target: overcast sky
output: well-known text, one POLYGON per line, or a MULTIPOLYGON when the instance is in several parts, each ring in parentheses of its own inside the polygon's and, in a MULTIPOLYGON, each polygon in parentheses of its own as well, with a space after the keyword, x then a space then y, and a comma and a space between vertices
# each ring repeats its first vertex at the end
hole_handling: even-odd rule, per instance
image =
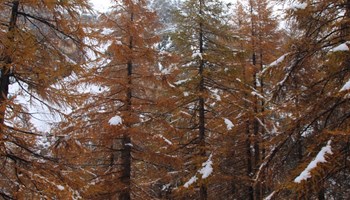
MULTIPOLYGON (((111 0, 90 0, 90 1, 94 6, 96 10, 101 11, 106 11, 111 4, 111 0)), ((237 1, 235 0, 222 0, 225 2, 230 2, 232 3, 237 1)))
POLYGON ((106 11, 110 5, 111 3, 111 1, 109 0, 90 0, 91 4, 92 3, 96 10, 101 11, 106 11))

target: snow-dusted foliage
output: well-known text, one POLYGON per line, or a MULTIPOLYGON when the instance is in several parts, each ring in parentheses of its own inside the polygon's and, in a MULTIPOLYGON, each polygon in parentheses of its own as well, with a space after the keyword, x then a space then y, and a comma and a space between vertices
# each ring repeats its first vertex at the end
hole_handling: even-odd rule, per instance
MULTIPOLYGON (((212 173, 213 172, 213 168, 212 166, 213 164, 212 159, 212 155, 211 153, 207 161, 203 163, 202 164, 202 168, 197 171, 198 173, 202 175, 201 178, 204 179, 208 178, 212 173)), ((198 180, 197 173, 196 175, 190 178, 184 185, 185 188, 187 188, 198 180)))
POLYGON ((333 153, 331 149, 331 140, 329 140, 326 146, 322 148, 313 161, 309 163, 309 164, 303 172, 301 172, 301 174, 294 179, 294 182, 297 183, 301 183, 301 181, 311 178, 311 171, 316 168, 319 163, 323 163, 327 162, 326 159, 325 155, 328 154, 332 155, 333 153))

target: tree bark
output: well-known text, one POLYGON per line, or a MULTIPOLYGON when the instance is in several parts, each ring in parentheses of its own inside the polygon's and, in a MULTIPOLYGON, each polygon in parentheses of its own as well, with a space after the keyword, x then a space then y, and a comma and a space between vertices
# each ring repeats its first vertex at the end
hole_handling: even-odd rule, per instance
MULTIPOLYGON (((253 168, 251 173, 253 173, 258 170, 259 166, 260 159, 259 128, 259 121, 255 118, 258 116, 259 112, 259 101, 257 96, 256 94, 253 98, 254 108, 253 130, 254 140, 253 144, 254 148, 254 170, 253 172, 253 168)), ((257 74, 258 69, 257 62, 256 41, 255 36, 256 38, 256 27, 253 10, 254 10, 254 6, 252 1, 249 1, 250 5, 251 27, 251 34, 252 56, 252 64, 255 70, 254 69, 253 80, 253 87, 257 92, 258 90, 257 74)), ((254 188, 253 189, 254 197, 252 198, 257 200, 261 198, 260 191, 260 184, 256 183, 254 188)))
MULTIPOLYGON (((4 52, 4 56, 1 60, 3 61, 4 65, 1 66, 0 85, 0 151, 3 151, 4 149, 3 135, 6 110, 9 88, 11 72, 11 68, 10 65, 12 62, 11 52, 13 43, 14 43, 15 34, 15 30, 17 22, 18 15, 19 1, 17 0, 12 2, 12 7, 10 19, 7 36, 8 40, 8 46, 6 46, 4 52)), ((1 155, 3 153, 1 152, 0 152, 1 155)))
POLYGON ((130 200, 131 198, 131 137, 124 133, 122 141, 123 149, 123 150, 121 153, 121 157, 123 170, 122 171, 121 180, 124 186, 124 188, 120 194, 119 199, 122 200, 130 200))
MULTIPOLYGON (((200 156, 205 157, 206 153, 205 146, 205 102, 204 93, 205 89, 204 82, 204 77, 203 73, 204 69, 204 62, 203 57, 202 55, 201 58, 198 71, 199 71, 200 82, 199 85, 199 134, 200 152, 200 156)), ((203 34, 203 24, 201 20, 200 19, 199 28, 199 54, 203 55, 204 51, 203 34)), ((202 183, 200 187, 200 199, 202 200, 206 200, 207 198, 207 189, 206 185, 202 183)), ((200 5, 199 6, 199 14, 201 17, 202 13, 202 8, 204 4, 204 0, 199 0, 200 5)))
MULTIPOLYGON (((131 182, 132 160, 132 140, 128 132, 123 134, 122 142, 123 150, 121 153, 122 167, 123 167, 122 172, 121 180, 125 187, 124 188, 119 197, 120 200, 130 200, 131 198, 131 182)), ((128 117, 126 125, 128 129, 129 131, 132 125, 129 120, 133 119, 132 118, 132 87, 131 89, 132 84, 133 64, 132 59, 131 57, 127 64, 127 79, 128 79, 126 95, 126 110, 128 114, 128 117)), ((129 40, 129 49, 132 50, 133 48, 133 37, 134 36, 130 35, 129 40)), ((132 11, 130 17, 130 22, 133 23, 134 19, 134 15, 132 11)))
MULTIPOLYGON (((250 129, 250 121, 248 118, 245 123, 246 125, 245 129, 246 133, 246 152, 247 170, 247 177, 250 178, 251 178, 253 174, 252 161, 251 144, 251 140, 250 129)), ((254 189, 251 182, 250 184, 249 182, 248 191, 248 199, 250 200, 254 200, 254 189)))
POLYGON ((2 67, 1 71, 0 90, 1 93, 0 98, 0 129, 1 131, 3 125, 4 125, 5 112, 6 108, 6 102, 8 95, 8 90, 10 81, 9 81, 11 73, 11 67, 8 66, 12 63, 11 53, 12 45, 14 41, 15 27, 16 27, 18 12, 19 2, 18 0, 12 2, 12 8, 10 20, 7 37, 9 41, 9 45, 5 50, 5 54, 3 58, 4 64, 2 67))

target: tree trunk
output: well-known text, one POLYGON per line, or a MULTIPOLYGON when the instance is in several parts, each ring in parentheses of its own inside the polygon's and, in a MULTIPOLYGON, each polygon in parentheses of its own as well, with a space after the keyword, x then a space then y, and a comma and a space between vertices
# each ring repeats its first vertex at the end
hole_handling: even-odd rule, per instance
POLYGON ((325 200, 326 199, 325 196, 325 190, 323 186, 322 187, 318 193, 318 200, 325 200))
POLYGON ((120 194, 119 199, 122 200, 130 200, 131 198, 131 194, 130 196, 131 190, 131 138, 126 134, 124 134, 122 140, 123 150, 121 153, 122 166, 123 168, 121 176, 121 180, 124 186, 124 188, 120 194))
POLYGON ((19 2, 18 0, 12 2, 12 7, 10 20, 8 30, 7 36, 8 40, 8 46, 5 46, 4 55, 2 59, 4 65, 2 66, 0 80, 0 140, 1 138, 0 146, 0 150, 3 150, 4 146, 3 139, 2 141, 3 135, 3 128, 5 120, 6 108, 7 105, 6 100, 7 102, 9 88, 11 72, 11 67, 9 66, 12 62, 11 54, 13 42, 14 42, 15 35, 15 29, 17 21, 19 2))
MULTIPOLYGON (((205 146, 205 103, 204 92, 205 90, 203 73, 204 69, 204 61, 202 56, 201 57, 200 64, 198 69, 200 78, 199 89, 199 132, 200 152, 200 156, 205 157, 206 153, 205 146)), ((199 26, 199 51, 201 55, 203 55, 204 51, 204 46, 203 39, 204 41, 203 34, 203 26, 202 21, 200 21, 199 26)), ((202 183, 200 187, 200 199, 202 200, 206 200, 207 198, 207 189, 206 185, 202 183)), ((204 3, 203 0, 199 0, 200 3, 199 14, 202 15, 202 7, 204 3)))
MULTIPOLYGON (((121 153, 122 167, 123 167, 121 180, 125 187, 124 188, 119 197, 120 200, 130 200, 131 198, 131 184, 132 156, 131 151, 132 153, 132 145, 131 141, 132 141, 130 136, 128 132, 123 134, 122 143, 122 147, 123 149, 121 153)), ((126 125, 128 129, 129 131, 132 125, 129 120, 133 119, 132 118, 132 87, 131 89, 132 83, 133 64, 132 60, 129 60, 127 64, 127 77, 128 81, 126 95, 126 110, 128 114, 128 117, 126 125)), ((129 41, 129 49, 132 50, 133 48, 133 36, 130 36, 129 41)), ((131 24, 134 20, 134 16, 132 11, 131 14, 130 18, 131 24)))
MULTIPOLYGON (((253 100, 254 106, 253 132, 254 138, 254 169, 253 173, 257 171, 259 167, 260 158, 260 154, 259 133, 259 121, 255 118, 258 116, 259 112, 259 101, 257 95, 255 95, 253 100)), ((253 81, 253 87, 257 92, 258 90, 257 75, 258 68, 257 64, 256 41, 255 36, 256 38, 256 32, 255 30, 256 28, 254 16, 253 9, 254 6, 252 1, 250 1, 250 5, 251 25, 251 34, 252 56, 252 64, 254 68, 253 81)), ((254 195, 254 199, 257 199, 256 200, 260 199, 260 184, 256 183, 254 188, 253 189, 254 195)))
MULTIPOLYGON (((252 161, 251 144, 250 127, 250 121, 249 119, 245 121, 246 125, 246 151, 247 169, 247 177, 250 178, 251 178, 253 174, 252 161)), ((248 199, 250 200, 254 200, 254 190, 252 185, 253 184, 249 182, 248 191, 248 199)))

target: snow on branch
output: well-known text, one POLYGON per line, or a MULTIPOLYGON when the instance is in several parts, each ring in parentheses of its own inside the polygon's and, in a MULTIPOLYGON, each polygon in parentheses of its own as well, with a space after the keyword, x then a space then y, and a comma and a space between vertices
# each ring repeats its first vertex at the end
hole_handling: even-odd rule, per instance
POLYGON ((256 174, 255 178, 253 179, 255 183, 256 184, 260 178, 261 174, 265 168, 268 164, 269 161, 271 160, 275 153, 277 148, 276 146, 273 146, 269 153, 265 158, 265 160, 260 166, 257 173, 256 174))
POLYGON ((302 10, 306 8, 307 7, 307 3, 301 3, 295 2, 291 5, 290 5, 289 9, 291 9, 295 11, 298 10, 302 10))
POLYGON ((260 73, 260 75, 265 73, 266 71, 272 67, 273 67, 277 66, 283 62, 284 62, 285 58, 291 53, 287 53, 283 55, 276 60, 271 63, 264 68, 260 73))
POLYGON ((184 187, 188 188, 188 187, 197 181, 199 179, 195 176, 192 176, 194 177, 190 177, 192 178, 184 184, 184 187))
POLYGON ((227 127, 227 130, 233 130, 231 129, 235 126, 234 125, 231 120, 230 120, 226 118, 224 118, 224 121, 227 127))
POLYGON ((57 188, 62 191, 65 189, 64 186, 60 185, 57 185, 57 188))
POLYGON ((266 99, 263 95, 258 92, 254 91, 253 91, 250 93, 254 96, 256 96, 260 98, 261 99, 266 100, 266 99))
POLYGON ((274 195, 275 195, 276 191, 273 191, 272 193, 265 198, 263 199, 266 200, 271 200, 274 195))
POLYGON ((202 164, 203 168, 199 170, 199 173, 202 174, 202 179, 204 179, 208 177, 209 177, 213 170, 212 163, 213 165, 212 159, 211 161, 212 157, 212 154, 211 154, 208 159, 207 161, 202 164))
POLYGON ((303 180, 308 180, 306 179, 311 178, 311 170, 312 170, 317 167, 318 163, 323 163, 327 162, 325 158, 325 155, 328 154, 333 154, 332 150, 331 149, 331 140, 329 140, 326 146, 321 149, 321 150, 317 155, 315 159, 311 162, 309 164, 303 172, 297 177, 294 180, 295 183, 299 183, 303 180))
POLYGON ((162 139, 169 145, 173 145, 173 143, 168 139, 162 135, 161 134, 159 134, 157 135, 155 136, 162 139))
POLYGON ((211 153, 207 161, 202 164, 202 168, 197 171, 196 175, 195 175, 188 181, 184 184, 184 187, 187 188, 198 180, 197 173, 201 174, 202 175, 202 179, 205 179, 209 177, 213 171, 212 163, 213 164, 212 160, 212 155, 211 153))
POLYGON ((185 83, 191 79, 183 79, 185 80, 180 80, 173 83, 176 85, 180 85, 184 83, 185 83))
POLYGON ((268 65, 269 67, 273 67, 278 65, 284 61, 286 57, 289 53, 287 53, 283 55, 273 62, 268 65))
POLYGON ((192 54, 192 58, 195 59, 196 58, 200 58, 200 60, 203 60, 203 57, 201 53, 197 52, 196 52, 192 54))
POLYGON ((342 43, 344 44, 341 44, 337 46, 330 50, 332 52, 347 51, 349 51, 349 48, 346 43, 342 43))
POLYGON ((113 117, 108 121, 111 126, 114 126, 122 124, 122 118, 119 116, 117 115, 113 117))
POLYGON ((339 91, 340 92, 346 91, 350 89, 350 78, 339 91))

